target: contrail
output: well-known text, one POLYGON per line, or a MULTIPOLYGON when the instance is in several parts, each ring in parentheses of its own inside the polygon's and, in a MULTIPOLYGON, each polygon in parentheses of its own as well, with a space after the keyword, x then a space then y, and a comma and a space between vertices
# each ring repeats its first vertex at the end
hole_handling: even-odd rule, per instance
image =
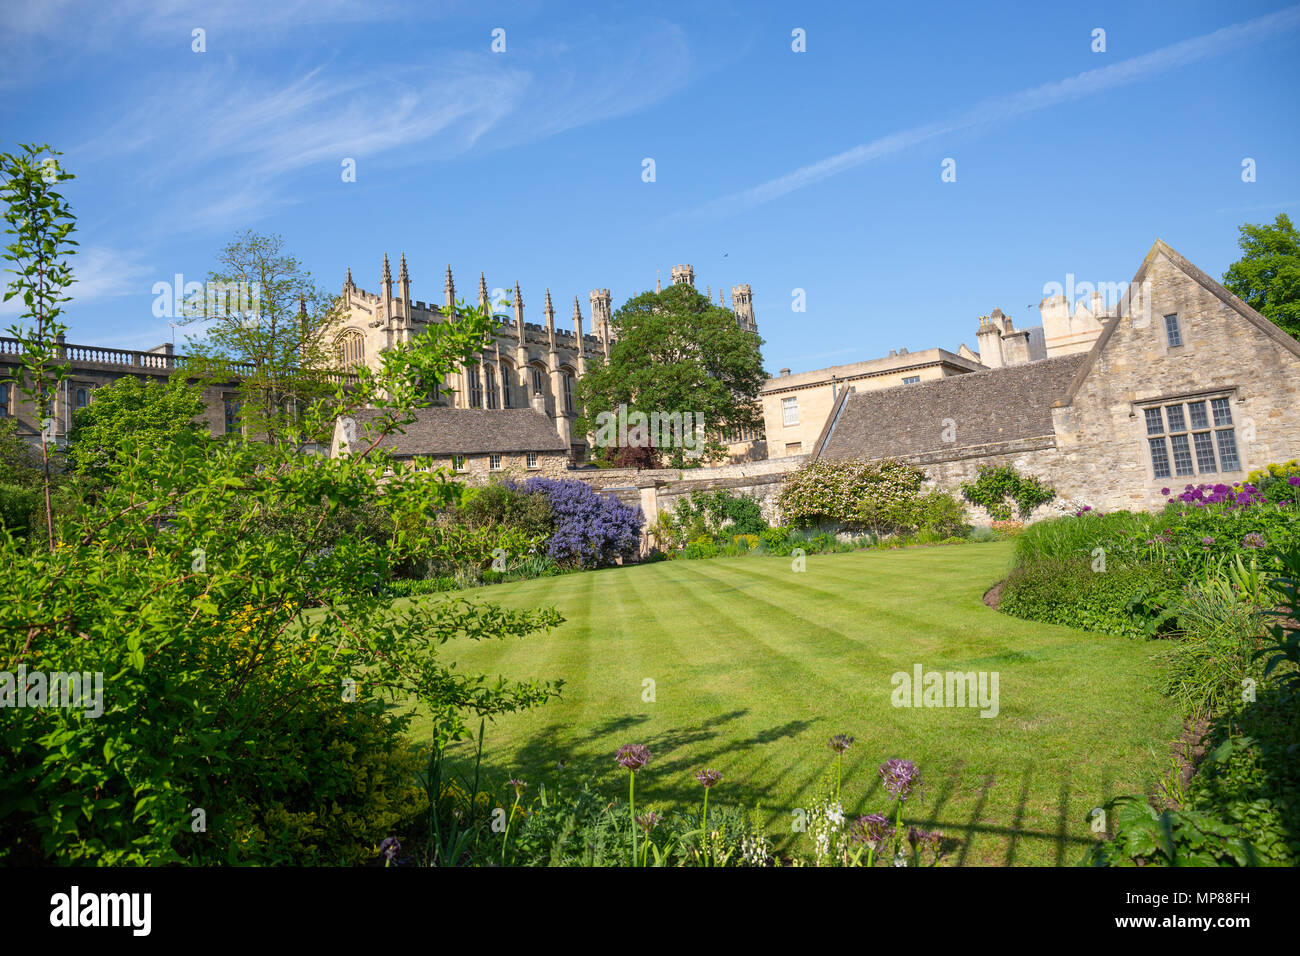
POLYGON ((1283 10, 1195 37, 1107 66, 1008 95, 988 99, 952 120, 927 124, 884 136, 811 164, 751 188, 716 199, 679 215, 727 214, 770 201, 863 164, 937 138, 982 125, 1019 117, 1065 102, 1083 98, 1163 72, 1250 45, 1300 25, 1300 4, 1283 10))

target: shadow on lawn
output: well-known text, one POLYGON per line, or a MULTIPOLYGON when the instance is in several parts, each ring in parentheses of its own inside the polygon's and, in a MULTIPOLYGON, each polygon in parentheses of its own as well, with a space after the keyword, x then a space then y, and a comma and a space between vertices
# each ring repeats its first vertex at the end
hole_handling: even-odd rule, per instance
MULTIPOLYGON (((617 766, 608 741, 645 744, 653 755, 649 767, 638 776, 638 791, 646 800, 690 807, 700 799, 701 789, 693 774, 705 768, 730 765, 736 753, 800 734, 813 725, 813 721, 795 720, 763 729, 749 737, 737 737, 729 726, 749 713, 745 708, 713 716, 694 725, 650 732, 643 729, 649 715, 626 715, 606 720, 575 739, 572 723, 554 723, 530 738, 517 750, 511 773, 528 775, 550 787, 576 788, 588 781, 616 796, 624 791, 627 773, 617 766)), ((770 773, 765 759, 748 770, 744 780, 730 780, 733 799, 741 792, 747 805, 764 804, 781 779, 781 773, 770 773)), ((493 764, 488 752, 484 763, 493 764)))
MULTIPOLYGON (((609 741, 645 744, 654 756, 637 778, 638 805, 694 807, 702 795, 693 773, 707 767, 731 767, 737 751, 746 751, 804 733, 816 722, 796 719, 737 739, 734 723, 749 713, 739 708, 692 725, 647 733, 648 715, 634 714, 608 719, 576 739, 572 723, 553 723, 523 744, 509 767, 493 761, 489 743, 484 763, 500 775, 522 776, 531 783, 570 792, 589 782, 612 799, 626 799, 627 773, 616 765, 609 741)), ((1068 767, 1053 783, 1055 794, 1048 809, 1042 785, 1034 792, 1035 765, 1026 765, 1019 775, 986 773, 979 781, 973 805, 958 812, 953 800, 971 789, 965 762, 961 760, 941 775, 922 773, 923 790, 904 807, 903 825, 944 833, 947 865, 1019 865, 1029 847, 1050 844, 1053 865, 1075 866, 1093 839, 1077 835, 1091 807, 1102 805, 1114 795, 1112 781, 1106 778, 1098 794, 1073 793, 1068 767), (988 821, 989 803, 999 791, 1012 786, 1018 792, 1010 814, 1000 798, 995 811, 1006 823, 988 821), (1030 806, 1037 806, 1039 818, 1050 812, 1051 828, 1029 828, 1030 806)), ((793 766, 774 766, 772 748, 765 748, 743 775, 727 772, 713 797, 721 803, 761 808, 768 816, 769 831, 780 846, 790 839, 791 808, 775 797, 777 791, 800 793, 805 804, 815 800, 819 782, 834 772, 831 754, 817 750, 791 754, 793 766)), ((878 756, 858 746, 844 764, 845 814, 885 813, 892 818, 892 799, 883 789, 876 771, 878 756), (869 782, 863 795, 854 792, 864 775, 869 782)))
POLYGON ((960 818, 945 816, 945 811, 959 785, 964 764, 959 763, 948 772, 937 789, 924 793, 922 801, 908 806, 903 821, 927 830, 938 830, 943 832, 950 865, 1017 865, 1025 843, 1047 841, 1053 846, 1053 866, 1071 866, 1077 864, 1092 839, 1071 834, 1072 826, 1085 819, 1092 807, 1102 805, 1114 795, 1112 780, 1103 782, 1102 793, 1086 803, 1071 791, 1071 772, 1067 769, 1060 776, 1054 811, 1055 825, 1051 831, 1026 829, 1026 812, 1032 800, 1031 786, 1035 771, 1033 764, 1026 766, 1021 776, 1015 808, 1009 827, 984 822, 985 810, 991 793, 1000 783, 994 774, 986 774, 979 787, 979 794, 973 807, 960 818), (977 844, 981 837, 1006 840, 1006 850, 999 861, 979 852, 977 844))

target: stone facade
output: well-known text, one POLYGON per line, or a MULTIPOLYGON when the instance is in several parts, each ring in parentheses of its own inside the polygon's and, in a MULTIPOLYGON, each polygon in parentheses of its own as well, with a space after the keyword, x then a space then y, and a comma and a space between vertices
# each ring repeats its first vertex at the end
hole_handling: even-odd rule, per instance
MULTIPOLYGON (((145 352, 64 343, 61 336, 58 340, 60 360, 69 364, 70 378, 54 397, 52 417, 54 421, 53 438, 58 445, 65 442, 75 411, 93 401, 94 391, 127 376, 164 382, 174 373, 185 370, 188 362, 184 356, 176 355, 170 342, 145 352)), ((43 431, 34 404, 13 385, 13 375, 23 374, 19 339, 0 338, 0 410, 0 418, 14 420, 19 435, 35 442, 43 431)), ((238 427, 235 411, 235 383, 206 385, 201 393, 206 408, 200 419, 215 437, 238 427)))
POLYGON ((884 358, 792 374, 788 368, 765 383, 760 394, 763 410, 767 457, 773 459, 806 454, 812 450, 841 392, 884 388, 927 381, 977 370, 982 367, 979 362, 938 348, 912 353, 902 348, 884 358))
MULTIPOLYGON (((578 462, 588 453, 586 436, 572 434, 576 417, 572 390, 591 362, 607 359, 615 334, 612 322, 612 298, 609 289, 593 289, 589 294, 591 325, 588 331, 578 296, 574 296, 570 330, 557 326, 550 291, 546 289, 541 324, 524 321, 524 301, 518 283, 514 284, 510 315, 496 312, 506 301, 492 301, 484 274, 479 277, 477 304, 494 312, 499 324, 493 345, 480 356, 478 364, 464 367, 452 374, 435 397, 438 404, 463 409, 512 409, 533 407, 547 416, 578 462)), ((404 254, 400 259, 398 280, 395 288, 386 254, 378 294, 357 288, 349 269, 342 290, 342 316, 328 334, 344 366, 377 365, 381 351, 410 340, 429 324, 440 322, 456 308, 457 295, 450 265, 446 270, 442 305, 411 299, 411 284, 404 254)), ((748 284, 732 287, 732 308, 740 327, 756 332, 751 290, 748 284)), ((753 456, 757 436, 734 436, 737 456, 753 456)), ((673 282, 694 285, 695 275, 691 265, 678 265, 672 269, 673 282)))
POLYGON ((917 387, 901 402, 902 389, 841 396, 815 454, 833 457, 901 457, 924 468, 937 485, 954 491, 977 475, 979 467, 1008 463, 1053 485, 1061 499, 1102 509, 1156 509, 1166 502, 1165 488, 1177 493, 1187 484, 1241 481, 1251 469, 1300 456, 1300 344, 1159 240, 1147 256, 1113 315, 1107 316, 1089 350, 917 387))
MULTIPOLYGON (((414 420, 379 440, 376 445, 398 460, 423 459, 457 473, 469 484, 485 484, 494 480, 536 476, 565 477, 569 470, 569 451, 546 417, 532 409, 485 410, 438 407, 415 410, 414 420)), ((378 411, 361 410, 336 422, 330 449, 331 456, 345 455, 374 443, 373 423, 380 417, 378 411)))

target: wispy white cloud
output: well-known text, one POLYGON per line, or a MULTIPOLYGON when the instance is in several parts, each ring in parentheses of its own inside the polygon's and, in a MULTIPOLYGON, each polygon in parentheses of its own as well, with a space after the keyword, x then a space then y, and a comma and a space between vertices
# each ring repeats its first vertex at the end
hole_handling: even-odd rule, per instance
MULTIPOLYGON (((152 272, 142 261, 142 255, 138 252, 99 246, 81 247, 69 260, 73 269, 74 281, 67 293, 72 299, 64 308, 71 309, 107 299, 141 293, 145 280, 152 272)), ((0 317, 10 320, 22 314, 24 307, 19 296, 0 304, 0 317)), ((13 277, 9 271, 0 272, 0 283, 7 289, 13 277)))
POLYGON ((1300 5, 1159 48, 1151 52, 1057 81, 981 102, 960 116, 888 134, 739 192, 733 193, 668 218, 724 215, 769 202, 859 166, 951 134, 1014 119, 1073 100, 1091 96, 1161 73, 1248 46, 1300 26, 1300 5))
POLYGON ((459 156, 471 150, 511 148, 647 107, 685 85, 691 60, 684 33, 669 26, 651 36, 621 37, 606 47, 620 52, 599 62, 586 61, 581 74, 552 48, 541 54, 500 57, 486 51, 443 54, 431 63, 389 64, 370 70, 336 60, 285 80, 233 62, 213 61, 206 69, 164 78, 154 77, 129 109, 68 151, 70 163, 85 168, 101 162, 129 171, 135 185, 166 195, 152 232, 166 234, 245 224, 313 194, 311 183, 338 182, 344 158, 358 162, 358 182, 378 168, 392 168, 459 156))

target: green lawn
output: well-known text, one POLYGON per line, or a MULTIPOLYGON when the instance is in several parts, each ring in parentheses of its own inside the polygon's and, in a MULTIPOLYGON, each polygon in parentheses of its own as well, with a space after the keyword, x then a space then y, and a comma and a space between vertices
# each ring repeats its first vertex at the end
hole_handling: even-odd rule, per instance
POLYGON ((843 731, 858 740, 845 758, 844 803, 851 814, 886 810, 886 796, 877 783, 876 766, 896 756, 916 761, 925 782, 924 800, 909 806, 904 819, 962 841, 951 861, 968 864, 1075 864, 1090 836, 1085 814, 1117 792, 1152 792, 1168 765, 1169 742, 1181 729, 1177 708, 1154 689, 1156 645, 1013 619, 985 607, 981 596, 1010 566, 1011 545, 998 543, 808 556, 806 573, 794 573, 789 558, 757 557, 665 562, 502 585, 471 592, 471 598, 516 607, 554 604, 567 622, 548 635, 518 641, 448 644, 445 655, 465 671, 565 680, 563 700, 487 726, 484 762, 500 780, 509 774, 554 788, 596 778, 611 797, 627 792, 612 755, 622 743, 645 743, 655 757, 637 781, 638 805, 696 803, 701 791, 690 774, 709 765, 724 772, 712 801, 760 806, 774 838, 785 847, 791 842, 791 810, 812 801, 832 760, 826 740, 843 731), (1000 714, 990 720, 973 708, 894 708, 891 675, 920 663, 927 670, 999 672, 1000 714), (654 680, 655 702, 643 702, 644 680, 654 680))

